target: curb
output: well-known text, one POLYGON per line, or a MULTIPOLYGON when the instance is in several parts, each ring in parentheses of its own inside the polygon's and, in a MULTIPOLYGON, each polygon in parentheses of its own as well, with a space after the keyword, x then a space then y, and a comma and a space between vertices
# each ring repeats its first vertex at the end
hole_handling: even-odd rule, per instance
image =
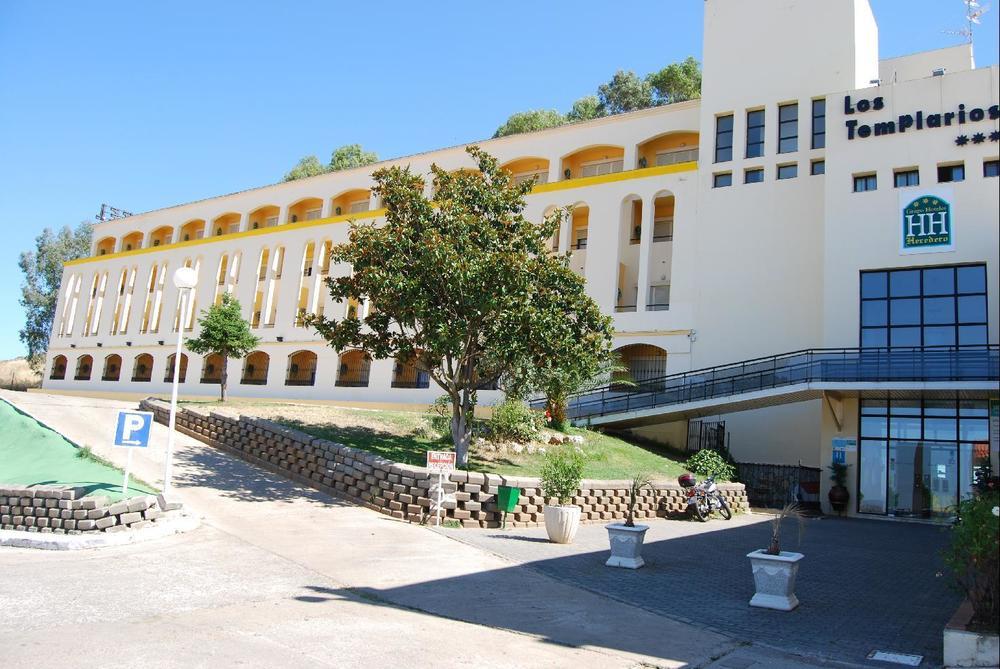
POLYGON ((66 535, 31 533, 13 530, 0 530, 0 547, 7 546, 32 549, 61 551, 95 549, 140 543, 194 530, 201 526, 201 519, 194 516, 186 515, 179 518, 165 521, 159 521, 154 525, 143 529, 109 533, 103 532, 72 535, 66 535))

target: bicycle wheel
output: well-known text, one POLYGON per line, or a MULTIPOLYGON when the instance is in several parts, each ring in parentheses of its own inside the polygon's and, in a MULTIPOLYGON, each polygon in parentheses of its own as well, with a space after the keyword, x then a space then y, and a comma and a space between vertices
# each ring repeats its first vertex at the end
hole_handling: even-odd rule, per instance
POLYGON ((723 497, 719 495, 718 500, 720 505, 719 510, 721 514, 725 520, 730 520, 732 517, 732 513, 727 503, 723 497))
POLYGON ((711 512, 708 501, 707 499, 703 499, 696 502, 693 506, 695 518, 702 522, 706 522, 711 512))

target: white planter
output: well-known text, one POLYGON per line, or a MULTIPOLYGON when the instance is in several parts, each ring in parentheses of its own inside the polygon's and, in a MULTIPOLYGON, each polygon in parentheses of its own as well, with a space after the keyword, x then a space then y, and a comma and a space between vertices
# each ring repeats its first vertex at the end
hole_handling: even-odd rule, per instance
POLYGON ((581 515, 580 507, 569 505, 545 505, 544 510, 544 516, 546 531, 551 542, 563 544, 571 543, 578 529, 581 515))
POLYGON ((769 555, 762 548, 747 555, 751 562, 756 589, 756 593, 750 601, 750 606, 786 611, 791 611, 800 603, 794 593, 799 561, 805 556, 800 553, 782 551, 779 555, 769 555))
POLYGON ((973 615, 971 604, 966 599, 944 629, 943 636, 943 659, 946 667, 997 667, 997 659, 1000 655, 1000 637, 995 633, 970 631, 965 629, 973 615))
POLYGON ((621 523, 614 523, 606 526, 609 536, 611 555, 605 566, 638 569, 644 565, 644 561, 641 555, 641 550, 648 525, 637 525, 633 527, 629 527, 621 523))

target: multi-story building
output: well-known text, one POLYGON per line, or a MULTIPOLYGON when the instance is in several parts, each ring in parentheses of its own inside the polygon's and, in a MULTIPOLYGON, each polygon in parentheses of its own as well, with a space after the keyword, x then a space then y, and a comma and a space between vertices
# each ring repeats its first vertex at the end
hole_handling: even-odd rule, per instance
MULTIPOLYGON (((997 393, 998 176, 998 67, 975 68, 970 44, 879 61, 877 29, 867 0, 728 2, 706 1, 702 99, 478 143, 519 178, 536 179, 525 213, 540 220, 550 208, 574 205, 574 213, 551 242, 554 252, 572 251, 571 265, 586 279, 587 292, 614 319, 617 347, 640 387, 627 391, 613 386, 577 404, 579 418, 628 428, 643 436, 685 445, 692 418, 724 418, 732 452, 739 461, 819 466, 838 461, 850 465, 851 513, 934 515, 943 512, 970 488, 976 468, 996 467, 998 428, 986 414, 997 393)), ((398 164, 426 174, 432 162, 450 171, 473 167, 461 146, 139 214, 95 226, 92 256, 65 265, 43 386, 59 391, 165 392, 172 379, 172 344, 179 328, 196 335, 196 318, 181 319, 179 296, 169 277, 183 264, 198 270, 195 313, 228 293, 237 296, 262 343, 246 360, 229 363, 232 395, 355 402, 428 403, 441 393, 405 361, 370 360, 360 351, 335 351, 301 323, 306 313, 363 314, 368 305, 331 302, 322 280, 350 269, 329 264, 330 246, 347 240, 350 221, 383 215, 371 193, 373 169, 398 164)), ((182 359, 181 388, 185 395, 213 395, 224 361, 188 354, 182 359)), ((483 391, 480 402, 494 402, 496 391, 483 391)))

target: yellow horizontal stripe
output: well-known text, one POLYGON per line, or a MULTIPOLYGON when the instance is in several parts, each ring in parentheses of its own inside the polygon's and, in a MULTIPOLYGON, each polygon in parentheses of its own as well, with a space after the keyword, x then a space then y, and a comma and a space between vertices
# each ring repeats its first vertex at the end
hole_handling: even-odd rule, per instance
MULTIPOLYGON (((347 222, 351 220, 374 218, 384 215, 385 209, 331 217, 227 234, 139 249, 77 259, 65 262, 63 266, 71 266, 162 251, 184 248, 254 236, 347 222)), ((625 171, 617 173, 537 185, 531 191, 532 195, 629 180, 696 170, 698 163, 693 161, 684 163, 625 171)))

